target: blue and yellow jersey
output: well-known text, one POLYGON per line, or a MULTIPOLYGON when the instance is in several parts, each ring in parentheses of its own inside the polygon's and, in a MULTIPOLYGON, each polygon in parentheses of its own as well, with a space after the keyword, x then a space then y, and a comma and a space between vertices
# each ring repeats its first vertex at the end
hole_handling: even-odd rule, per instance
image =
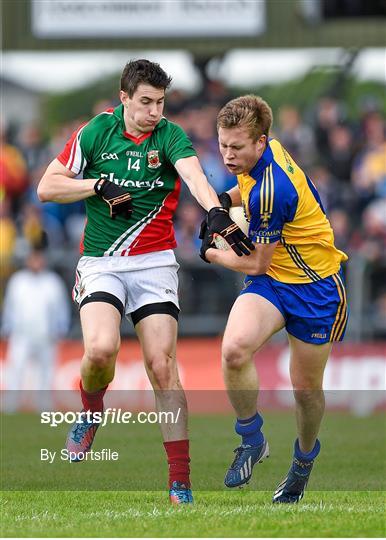
POLYGON ((249 224, 249 237, 254 243, 267 244, 279 241, 272 258, 267 274, 274 279, 284 283, 308 283, 317 281, 337 273, 342 261, 347 260, 347 255, 335 247, 333 231, 326 215, 318 193, 314 185, 277 140, 271 139, 264 153, 249 174, 240 174, 237 178, 245 213, 249 224))

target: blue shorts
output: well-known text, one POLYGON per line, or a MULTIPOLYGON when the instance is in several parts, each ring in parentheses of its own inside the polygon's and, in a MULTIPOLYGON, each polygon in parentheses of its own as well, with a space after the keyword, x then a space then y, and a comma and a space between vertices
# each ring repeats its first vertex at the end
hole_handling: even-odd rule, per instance
POLYGON ((243 289, 240 294, 252 293, 257 294, 265 298, 275 306, 282 314, 285 320, 285 327, 288 333, 305 342, 309 343, 320 344, 342 340, 346 329, 348 314, 346 295, 343 279, 342 270, 340 272, 318 281, 306 284, 294 284, 282 283, 266 275, 252 276, 246 276, 243 289))

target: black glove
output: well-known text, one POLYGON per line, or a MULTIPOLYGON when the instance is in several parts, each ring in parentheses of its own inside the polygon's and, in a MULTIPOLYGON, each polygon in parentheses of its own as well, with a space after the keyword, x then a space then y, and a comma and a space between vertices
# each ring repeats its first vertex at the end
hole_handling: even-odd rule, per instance
POLYGON ((223 237, 238 256, 249 255, 255 248, 251 241, 232 220, 229 216, 228 210, 221 207, 214 207, 209 211, 207 221, 208 230, 210 234, 216 233, 223 237))
POLYGON ((229 210, 232 205, 232 200, 228 192, 224 192, 219 195, 218 196, 221 206, 227 210, 229 210))
POLYGON ((101 178, 95 183, 94 188, 96 195, 105 202, 106 202, 109 207, 111 219, 115 219, 118 214, 123 216, 127 219, 129 219, 132 213, 132 196, 125 189, 108 180, 101 178))
POLYGON ((213 236, 209 231, 207 224, 207 219, 204 219, 201 224, 200 229, 199 237, 202 241, 202 243, 200 249, 199 256, 206 262, 210 264, 210 263, 211 262, 206 259, 206 251, 211 247, 215 247, 211 244, 213 244, 213 236))

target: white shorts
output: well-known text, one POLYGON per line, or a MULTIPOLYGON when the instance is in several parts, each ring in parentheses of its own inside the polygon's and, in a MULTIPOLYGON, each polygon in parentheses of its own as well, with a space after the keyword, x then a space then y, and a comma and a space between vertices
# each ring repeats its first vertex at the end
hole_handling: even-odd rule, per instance
POLYGON ((73 300, 80 306, 87 297, 93 293, 100 292, 107 293, 117 298, 123 306, 123 312, 127 316, 146 305, 167 302, 172 302, 179 310, 178 291, 178 279, 177 272, 179 267, 172 249, 145 254, 125 257, 94 257, 84 256, 79 260, 76 272, 76 279, 73 291, 73 300))

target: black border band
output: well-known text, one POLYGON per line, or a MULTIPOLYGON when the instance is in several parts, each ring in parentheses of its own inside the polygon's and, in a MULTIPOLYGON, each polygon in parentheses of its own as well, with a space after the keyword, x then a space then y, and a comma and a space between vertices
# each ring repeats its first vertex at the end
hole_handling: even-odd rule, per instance
POLYGON ((132 313, 131 314, 132 322, 135 327, 141 320, 150 315, 155 314, 167 314, 171 316, 178 322, 179 312, 180 311, 176 305, 172 302, 159 302, 145 305, 139 308, 132 313))
POLYGON ((88 295, 80 302, 79 311, 85 304, 95 302, 101 302, 108 303, 114 306, 120 313, 121 317, 123 316, 124 312, 124 307, 121 301, 115 296, 107 292, 102 291, 98 291, 92 293, 88 295))

